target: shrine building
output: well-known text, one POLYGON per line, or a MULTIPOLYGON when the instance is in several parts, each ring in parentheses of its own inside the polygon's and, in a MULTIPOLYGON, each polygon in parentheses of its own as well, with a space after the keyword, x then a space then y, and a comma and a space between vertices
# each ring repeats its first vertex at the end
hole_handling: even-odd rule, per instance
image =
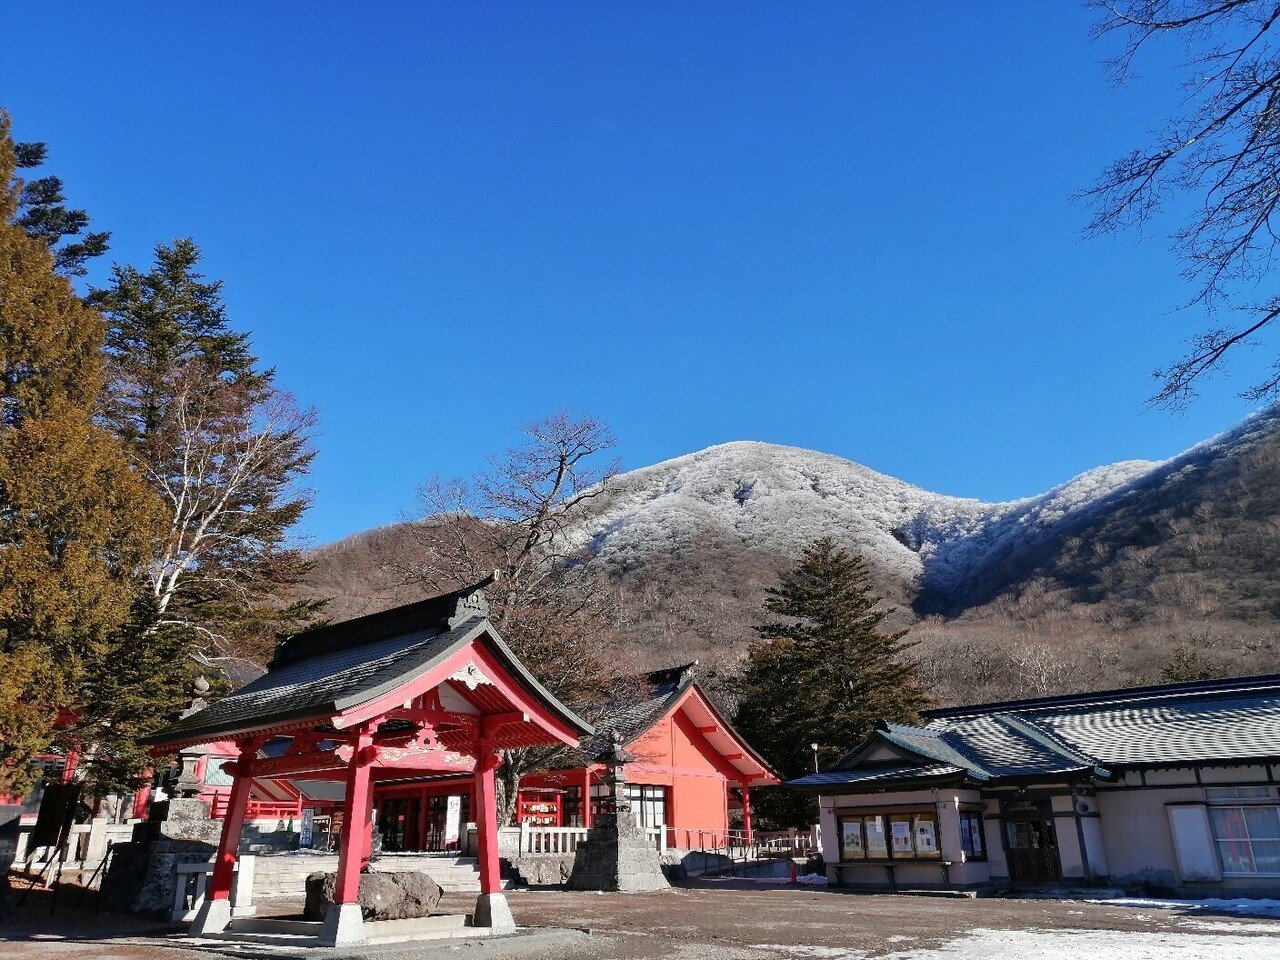
MULTIPOLYGON (((733 729, 696 683, 693 664, 656 671, 619 685, 616 695, 596 723, 599 732, 569 753, 564 768, 522 776, 515 822, 526 827, 522 835, 565 828, 588 828, 606 800, 602 766, 592 760, 608 747, 611 734, 617 731, 626 750, 638 758, 627 766, 627 789, 632 813, 639 825, 660 836, 663 849, 692 850, 751 842, 751 787, 777 785, 781 780, 764 759, 733 729)), ((463 823, 472 807, 468 781, 445 776, 381 784, 375 791, 376 818, 386 849, 400 851, 445 849, 458 838, 448 811, 461 807, 463 823)), ((536 836, 533 851, 505 845, 504 856, 537 851, 536 836)))
POLYGON ((302 790, 319 783, 342 802, 344 824, 337 837, 338 859, 334 901, 323 924, 297 921, 299 936, 323 945, 416 939, 423 926, 414 920, 363 921, 358 899, 360 871, 370 859, 375 792, 390 782, 432 776, 467 783, 472 796, 481 889, 471 921, 473 934, 508 932, 514 929, 499 875, 494 773, 507 749, 561 745, 573 747, 595 730, 543 687, 519 661, 488 620, 485 582, 453 593, 349 621, 305 631, 281 642, 265 676, 147 739, 159 756, 196 744, 234 742, 238 757, 220 768, 231 779, 220 840, 204 903, 192 927, 193 934, 215 938, 235 928, 237 916, 229 897, 251 792, 286 782, 302 790))
POLYGON ((1280 675, 1197 681, 922 711, 921 726, 881 722, 869 738, 829 769, 788 782, 790 788, 818 795, 827 874, 832 883, 873 888, 936 887, 1002 888, 1042 884, 1109 885, 1187 897, 1275 896, 1280 889, 1280 675))

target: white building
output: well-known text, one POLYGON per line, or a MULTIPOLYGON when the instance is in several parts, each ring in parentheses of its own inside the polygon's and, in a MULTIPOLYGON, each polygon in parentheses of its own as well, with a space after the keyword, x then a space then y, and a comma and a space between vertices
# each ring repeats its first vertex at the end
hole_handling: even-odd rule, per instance
POLYGON ((836 884, 896 888, 1106 884, 1186 896, 1277 895, 1280 881, 1280 675, 1195 682, 927 711, 920 727, 881 723, 870 738, 829 770, 789 782, 790 788, 819 794, 828 878, 836 884))

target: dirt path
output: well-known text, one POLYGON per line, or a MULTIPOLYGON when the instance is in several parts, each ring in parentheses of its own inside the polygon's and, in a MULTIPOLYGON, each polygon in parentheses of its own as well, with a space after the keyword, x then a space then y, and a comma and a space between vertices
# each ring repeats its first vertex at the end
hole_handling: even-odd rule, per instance
MULTIPOLYGON (((1099 956, 1109 960, 1273 960, 1280 957, 1280 921, 1195 912, 1061 901, 941 898, 876 895, 754 884, 702 883, 651 895, 587 894, 558 891, 516 891, 508 896, 518 922, 535 932, 531 935, 482 943, 423 945, 366 952, 367 957, 465 957, 469 960, 646 960, 671 957, 680 960, 979 960, 1077 960, 1099 956)), ((126 917, 98 916, 86 909, 72 910, 66 897, 57 917, 48 917, 48 900, 35 895, 17 919, 0 927, 0 958, 68 957, 77 960, 194 960, 223 954, 192 948, 175 929, 126 917)), ((472 896, 447 896, 445 909, 461 912, 473 905, 472 896)), ((257 948, 238 955, 259 958, 269 955, 257 948)), ((277 903, 275 913, 289 910, 289 905, 277 903)))

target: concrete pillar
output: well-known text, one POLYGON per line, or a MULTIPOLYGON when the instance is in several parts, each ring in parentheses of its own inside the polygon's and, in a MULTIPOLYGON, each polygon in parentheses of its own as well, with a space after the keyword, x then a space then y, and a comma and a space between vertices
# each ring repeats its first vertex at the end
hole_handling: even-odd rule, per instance
POLYGON ((834 810, 834 798, 827 796, 819 798, 820 851, 823 857, 829 882, 834 885, 840 883, 841 877, 838 869, 835 865, 840 858, 840 835, 834 810))
POLYGON ((239 857, 237 868, 234 876, 231 894, 231 909, 232 917, 248 917, 256 914, 256 907, 253 902, 253 893, 255 874, 256 857, 250 854, 246 854, 239 857))

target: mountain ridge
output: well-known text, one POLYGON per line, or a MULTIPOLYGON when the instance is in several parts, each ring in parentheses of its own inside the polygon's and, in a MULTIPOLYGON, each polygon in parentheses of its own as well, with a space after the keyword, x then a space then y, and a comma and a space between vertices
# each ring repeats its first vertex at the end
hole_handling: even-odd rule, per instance
MULTIPOLYGON (((900 606, 896 621, 913 628, 926 655, 963 674, 955 653, 963 648, 974 662, 1018 648, 1040 664, 1030 692, 1062 690, 1072 658, 1088 660, 1099 679, 1120 670, 1145 681, 1174 648, 1192 642, 1213 651, 1225 670, 1239 670, 1275 647, 1280 594, 1271 571, 1280 552, 1280 407, 1276 405, 1166 460, 1126 460, 1089 469, 1040 494, 999 503, 936 493, 833 454, 759 441, 729 441, 618 475, 584 504, 566 531, 567 545, 606 574, 616 591, 626 642, 640 646, 654 666, 695 657, 729 668, 753 636, 766 589, 807 543, 826 535, 864 555, 887 602, 900 606), (1061 661, 1050 671, 1043 661, 1051 655, 1061 661)), ((396 559, 412 547, 403 525, 388 525, 316 549, 308 596, 337 596, 332 612, 337 620, 418 597, 388 577, 396 559)), ((974 680, 978 686, 1005 683, 992 694, 1027 692, 1007 678, 974 680)), ((1088 671, 1078 667, 1071 682, 1084 684, 1088 671)))

